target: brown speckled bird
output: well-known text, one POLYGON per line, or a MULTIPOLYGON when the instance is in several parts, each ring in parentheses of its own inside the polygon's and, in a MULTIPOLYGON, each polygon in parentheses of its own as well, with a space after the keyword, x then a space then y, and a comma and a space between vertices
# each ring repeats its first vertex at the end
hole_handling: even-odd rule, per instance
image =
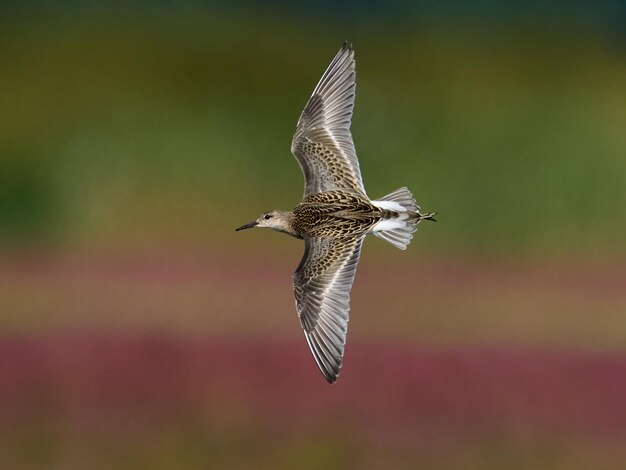
POLYGON ((328 382, 335 382, 342 366, 349 315, 349 297, 364 238, 370 232, 402 250, 406 249, 420 220, 434 220, 435 213, 422 214, 410 191, 405 186, 377 200, 370 200, 365 191, 350 130, 355 94, 355 65, 353 47, 346 42, 319 81, 298 122, 291 149, 302 169, 305 179, 304 197, 301 203, 290 212, 277 210, 264 213, 256 220, 236 229, 237 231, 254 227, 270 228, 305 240, 304 256, 294 274, 293 281, 297 312, 309 346, 317 364, 328 382))

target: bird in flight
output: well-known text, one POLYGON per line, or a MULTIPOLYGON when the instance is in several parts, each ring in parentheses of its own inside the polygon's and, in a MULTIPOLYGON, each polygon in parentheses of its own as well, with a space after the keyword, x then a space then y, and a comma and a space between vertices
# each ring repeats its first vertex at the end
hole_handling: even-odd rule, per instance
POLYGON ((300 116, 291 149, 303 172, 305 181, 303 200, 291 211, 273 210, 262 214, 257 220, 237 228, 237 231, 254 227, 269 228, 305 240, 305 249, 303 257, 293 276, 293 285, 297 312, 307 341, 317 365, 328 382, 335 383, 342 365, 349 317, 349 297, 365 235, 371 233, 402 250, 407 248, 420 221, 435 220, 433 212, 421 213, 410 191, 405 186, 377 200, 371 200, 366 194, 350 129, 355 97, 355 68, 354 51, 350 44, 344 43, 321 78, 300 116))

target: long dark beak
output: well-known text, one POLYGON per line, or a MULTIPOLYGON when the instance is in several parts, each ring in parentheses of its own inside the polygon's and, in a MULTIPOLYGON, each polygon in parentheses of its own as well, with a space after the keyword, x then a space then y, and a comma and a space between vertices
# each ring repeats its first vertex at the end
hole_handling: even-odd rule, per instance
POLYGON ((237 228, 236 231, 238 231, 251 228, 259 224, 257 221, 254 221, 237 228))

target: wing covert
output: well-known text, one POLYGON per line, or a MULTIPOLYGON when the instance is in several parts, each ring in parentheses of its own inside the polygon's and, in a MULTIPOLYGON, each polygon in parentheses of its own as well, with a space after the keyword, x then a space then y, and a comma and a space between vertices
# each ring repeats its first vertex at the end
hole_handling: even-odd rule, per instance
POLYGON ((296 308, 310 349, 319 368, 328 382, 333 383, 338 376, 342 363, 346 339, 349 316, 349 306, 350 292, 354 279, 364 237, 365 235, 351 238, 306 238, 304 256, 293 277, 296 308))
POLYGON ((351 45, 344 43, 315 88, 300 117, 292 143, 291 150, 301 167, 305 180, 304 196, 334 189, 346 189, 355 191, 365 195, 358 161, 350 129, 355 97, 355 69, 354 52, 351 45))

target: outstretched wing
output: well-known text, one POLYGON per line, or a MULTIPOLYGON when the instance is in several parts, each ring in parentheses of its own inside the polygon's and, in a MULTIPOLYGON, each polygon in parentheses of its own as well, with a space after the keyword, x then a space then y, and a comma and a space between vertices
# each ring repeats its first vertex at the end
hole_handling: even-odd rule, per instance
POLYGON ((320 80, 300 117, 292 143, 291 150, 301 167, 305 178, 304 197, 313 194, 334 189, 349 189, 365 195, 358 162, 350 128, 355 96, 355 68, 354 53, 351 45, 345 42, 320 80))
POLYGON ((329 383, 335 382, 342 364, 349 317, 349 295, 353 283, 363 241, 365 235, 346 238, 306 238, 304 256, 293 277, 294 290, 297 310, 305 336, 315 360, 321 371, 329 383))

